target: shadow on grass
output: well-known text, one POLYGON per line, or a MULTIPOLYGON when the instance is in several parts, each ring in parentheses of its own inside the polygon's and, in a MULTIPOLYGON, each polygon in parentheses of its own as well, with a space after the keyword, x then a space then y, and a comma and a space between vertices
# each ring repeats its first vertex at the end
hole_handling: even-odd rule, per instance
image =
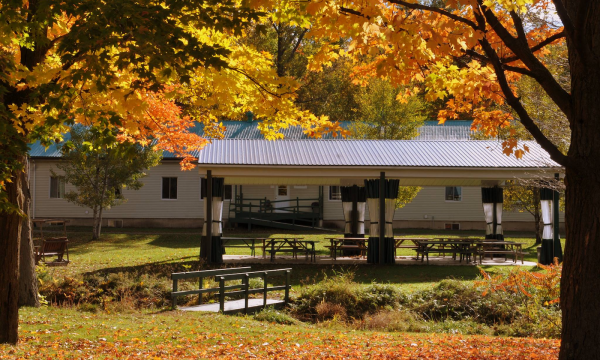
MULTIPOLYGON (((478 267, 464 266, 386 266, 360 265, 325 265, 303 264, 291 264, 287 266, 279 264, 257 264, 252 266, 252 271, 257 271, 286 268, 292 268, 290 281, 293 286, 313 284, 329 277, 344 273, 354 273, 354 281, 361 284, 381 283, 402 284, 410 284, 431 283, 450 278, 460 280, 475 280, 480 274, 478 267)), ((238 264, 216 265, 206 265, 196 259, 195 255, 174 260, 149 263, 141 265, 106 268, 84 273, 84 276, 105 276, 115 273, 123 273, 136 277, 147 275, 169 279, 171 274, 175 272, 181 272, 247 266, 238 264)))

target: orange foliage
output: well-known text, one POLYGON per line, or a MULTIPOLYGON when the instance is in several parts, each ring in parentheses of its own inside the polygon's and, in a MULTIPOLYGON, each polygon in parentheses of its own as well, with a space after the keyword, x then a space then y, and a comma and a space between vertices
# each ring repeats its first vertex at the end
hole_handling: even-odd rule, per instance
POLYGON ((173 153, 182 159, 181 165, 182 169, 190 169, 194 166, 195 154, 205 146, 209 141, 195 133, 190 131, 195 126, 195 122, 188 116, 182 116, 180 107, 171 100, 166 99, 163 93, 146 93, 145 99, 147 106, 143 120, 139 121, 134 118, 130 119, 139 125, 133 133, 126 128, 120 128, 120 133, 119 140, 123 141, 126 140, 138 142, 144 145, 150 141, 154 141, 156 149, 173 153))
POLYGON ((74 339, 59 342, 53 340, 39 341, 39 335, 25 336, 19 348, 20 352, 26 353, 28 357, 15 357, 15 349, 0 347, 0 359, 22 359, 26 358, 51 359, 83 358, 132 359, 238 359, 242 358, 263 359, 421 359, 445 359, 449 360, 480 359, 546 360, 557 359, 560 342, 556 340, 478 336, 399 334, 368 334, 340 332, 335 333, 283 331, 284 335, 267 332, 260 336, 249 336, 245 334, 233 334, 228 332, 191 334, 187 336, 171 336, 158 342, 137 338, 121 341, 74 339))
MULTIPOLYGON (((484 7, 472 0, 451 0, 438 12, 425 9, 410 9, 386 0, 357 1, 337 0, 312 0, 306 10, 313 15, 313 26, 310 33, 313 37, 334 43, 343 39, 349 39, 349 46, 343 50, 339 47, 328 46, 312 60, 325 65, 332 56, 327 54, 333 52, 352 59, 355 65, 353 74, 355 83, 364 84, 372 77, 384 77, 399 85, 409 86, 423 92, 429 101, 443 100, 446 106, 438 115, 438 120, 443 123, 447 119, 456 119, 468 113, 474 120, 473 127, 490 136, 495 136, 499 128, 507 126, 513 115, 503 110, 506 100, 496 72, 482 43, 483 39, 506 66, 528 70, 505 44, 492 26, 484 21, 484 31, 480 30, 481 9, 489 6, 496 17, 514 37, 518 36, 508 9, 514 9, 523 14, 525 9, 534 13, 546 11, 551 4, 551 0, 528 0, 520 1, 506 0, 486 1, 484 7)), ((531 47, 560 32, 563 28, 553 28, 542 22, 541 25, 531 24, 525 27, 527 42, 531 47)), ((517 81, 522 77, 520 71, 504 70, 503 75, 514 94, 517 81)), ((526 149, 518 147, 517 142, 506 142, 506 153, 520 157, 526 149)), ((547 49, 542 47, 533 51, 543 64, 547 49)), ((415 0, 405 0, 409 4, 422 3, 415 0)), ((410 95, 415 90, 408 90, 406 95, 410 95)))
POLYGON ((523 294, 530 298, 535 298, 543 304, 540 305, 547 306, 560 302, 560 282, 562 270, 562 264, 559 264, 555 257, 554 264, 546 266, 541 264, 537 264, 544 272, 533 272, 524 270, 520 268, 515 271, 510 272, 507 276, 501 274, 492 276, 481 269, 483 280, 475 282, 475 285, 484 288, 483 296, 490 292, 500 291, 523 294))

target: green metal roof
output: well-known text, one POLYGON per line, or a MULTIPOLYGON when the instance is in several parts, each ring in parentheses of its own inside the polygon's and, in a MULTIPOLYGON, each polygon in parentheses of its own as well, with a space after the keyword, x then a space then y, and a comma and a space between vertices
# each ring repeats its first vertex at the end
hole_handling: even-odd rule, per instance
MULTIPOLYGON (((455 120, 448 121, 443 125, 439 125, 437 121, 425 121, 423 126, 419 129, 420 135, 413 140, 469 140, 471 132, 470 128, 472 121, 468 120, 455 120)), ((253 140, 264 140, 264 137, 258 128, 259 121, 221 121, 226 128, 224 139, 253 140)), ((53 144, 46 150, 38 141, 30 146, 30 156, 33 158, 58 158, 62 156, 59 149, 60 144, 53 144)), ((307 140, 311 138, 305 134, 302 128, 298 126, 291 126, 280 130, 286 140, 307 140)), ((203 135, 204 124, 199 124, 196 128, 192 129, 193 132, 203 135)), ((353 122, 345 121, 340 123, 343 128, 348 129, 353 122)), ((335 138, 330 134, 325 134, 322 139, 330 140, 335 138)), ((176 158, 172 154, 164 152, 163 158, 176 158)), ((69 134, 65 134, 63 139, 67 140, 70 138, 69 134)))

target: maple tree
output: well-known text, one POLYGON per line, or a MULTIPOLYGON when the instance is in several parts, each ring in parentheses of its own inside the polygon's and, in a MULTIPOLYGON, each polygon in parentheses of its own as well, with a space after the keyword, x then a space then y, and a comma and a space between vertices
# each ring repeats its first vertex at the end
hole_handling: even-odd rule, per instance
POLYGON ((93 232, 92 240, 100 239, 103 211, 128 201, 122 195, 122 189, 137 190, 144 185, 141 179, 146 175, 145 171, 150 168, 159 164, 160 160, 160 154, 154 150, 152 146, 142 146, 128 141, 116 142, 117 129, 111 132, 104 132, 92 127, 74 126, 70 132, 70 139, 61 146, 62 161, 55 165, 61 171, 60 175, 51 170, 53 176, 67 184, 72 184, 75 188, 65 192, 63 196, 68 201, 80 206, 92 208, 93 232))
POLYGON ((152 141, 157 150, 169 151, 181 157, 183 168, 191 168, 195 153, 207 142, 190 130, 198 120, 208 125, 209 135, 223 132, 216 119, 225 117, 234 119, 250 109, 262 118, 261 129, 270 139, 281 138, 280 129, 292 125, 300 125, 313 136, 338 129, 325 117, 317 117, 296 108, 294 103, 296 82, 292 79, 275 77, 270 56, 240 43, 239 38, 250 21, 260 21, 262 14, 251 3, 234 0, 175 1, 169 0, 160 2, 71 0, 58 3, 48 0, 7 0, 0 5, 0 153, 3 160, 0 164, 0 342, 17 342, 17 300, 19 273, 18 254, 27 194, 25 165, 29 142, 39 139, 45 145, 61 139, 74 123, 120 133, 115 139, 147 145, 152 141), (182 114, 181 105, 193 109, 182 114))
MULTIPOLYGON (((357 79, 375 76, 385 77, 400 85, 411 85, 405 95, 423 91, 428 101, 444 101, 444 106, 437 115, 441 122, 464 113, 472 114, 474 128, 493 137, 513 119, 519 121, 528 132, 566 172, 566 214, 567 236, 561 290, 561 307, 563 311, 563 327, 560 359, 593 358, 600 350, 600 337, 593 324, 600 322, 600 289, 596 275, 600 270, 600 242, 590 240, 600 238, 600 197, 600 183, 597 179, 600 171, 600 143, 596 140, 600 130, 600 103, 596 100, 600 92, 600 71, 597 66, 600 52, 600 2, 580 0, 449 0, 445 1, 385 0, 359 1, 313 0, 305 8, 312 16, 312 36, 333 40, 331 45, 323 47, 314 60, 324 64, 336 57, 345 56, 355 59, 354 75, 357 79), (522 77, 534 81, 566 118, 571 131, 570 146, 566 155, 542 130, 517 94, 517 83, 522 77), (570 75, 570 86, 566 88, 553 76, 547 56, 549 44, 565 43, 570 75), (333 45, 341 37, 352 39, 348 49, 343 51, 333 45), (503 111, 502 105, 508 105, 513 112, 503 111)), ((527 146, 513 137, 503 141, 504 152, 519 157, 526 156, 527 146)))

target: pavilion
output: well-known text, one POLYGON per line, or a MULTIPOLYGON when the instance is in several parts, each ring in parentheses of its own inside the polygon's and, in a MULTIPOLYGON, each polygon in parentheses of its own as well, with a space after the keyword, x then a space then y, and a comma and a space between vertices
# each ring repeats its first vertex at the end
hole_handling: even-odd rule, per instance
MULTIPOLYGON (((214 140, 199 152, 199 172, 204 178, 205 194, 211 194, 204 203, 206 210, 205 223, 214 226, 204 226, 201 253, 211 262, 222 262, 219 243, 222 232, 222 185, 334 185, 343 187, 342 197, 347 235, 364 234, 364 219, 367 206, 370 214, 368 262, 379 263, 395 262, 387 239, 394 236, 391 221, 395 210, 394 203, 399 186, 469 186, 482 187, 482 201, 487 228, 485 238, 502 239, 502 188, 508 180, 537 179, 554 179, 562 170, 537 143, 530 141, 523 142, 529 149, 521 159, 504 154, 500 141, 450 141, 352 140, 258 140, 228 139, 214 140)), ((558 219, 558 192, 542 191, 542 212, 544 223, 542 258, 550 259, 561 254, 558 230, 553 219, 558 219)))

